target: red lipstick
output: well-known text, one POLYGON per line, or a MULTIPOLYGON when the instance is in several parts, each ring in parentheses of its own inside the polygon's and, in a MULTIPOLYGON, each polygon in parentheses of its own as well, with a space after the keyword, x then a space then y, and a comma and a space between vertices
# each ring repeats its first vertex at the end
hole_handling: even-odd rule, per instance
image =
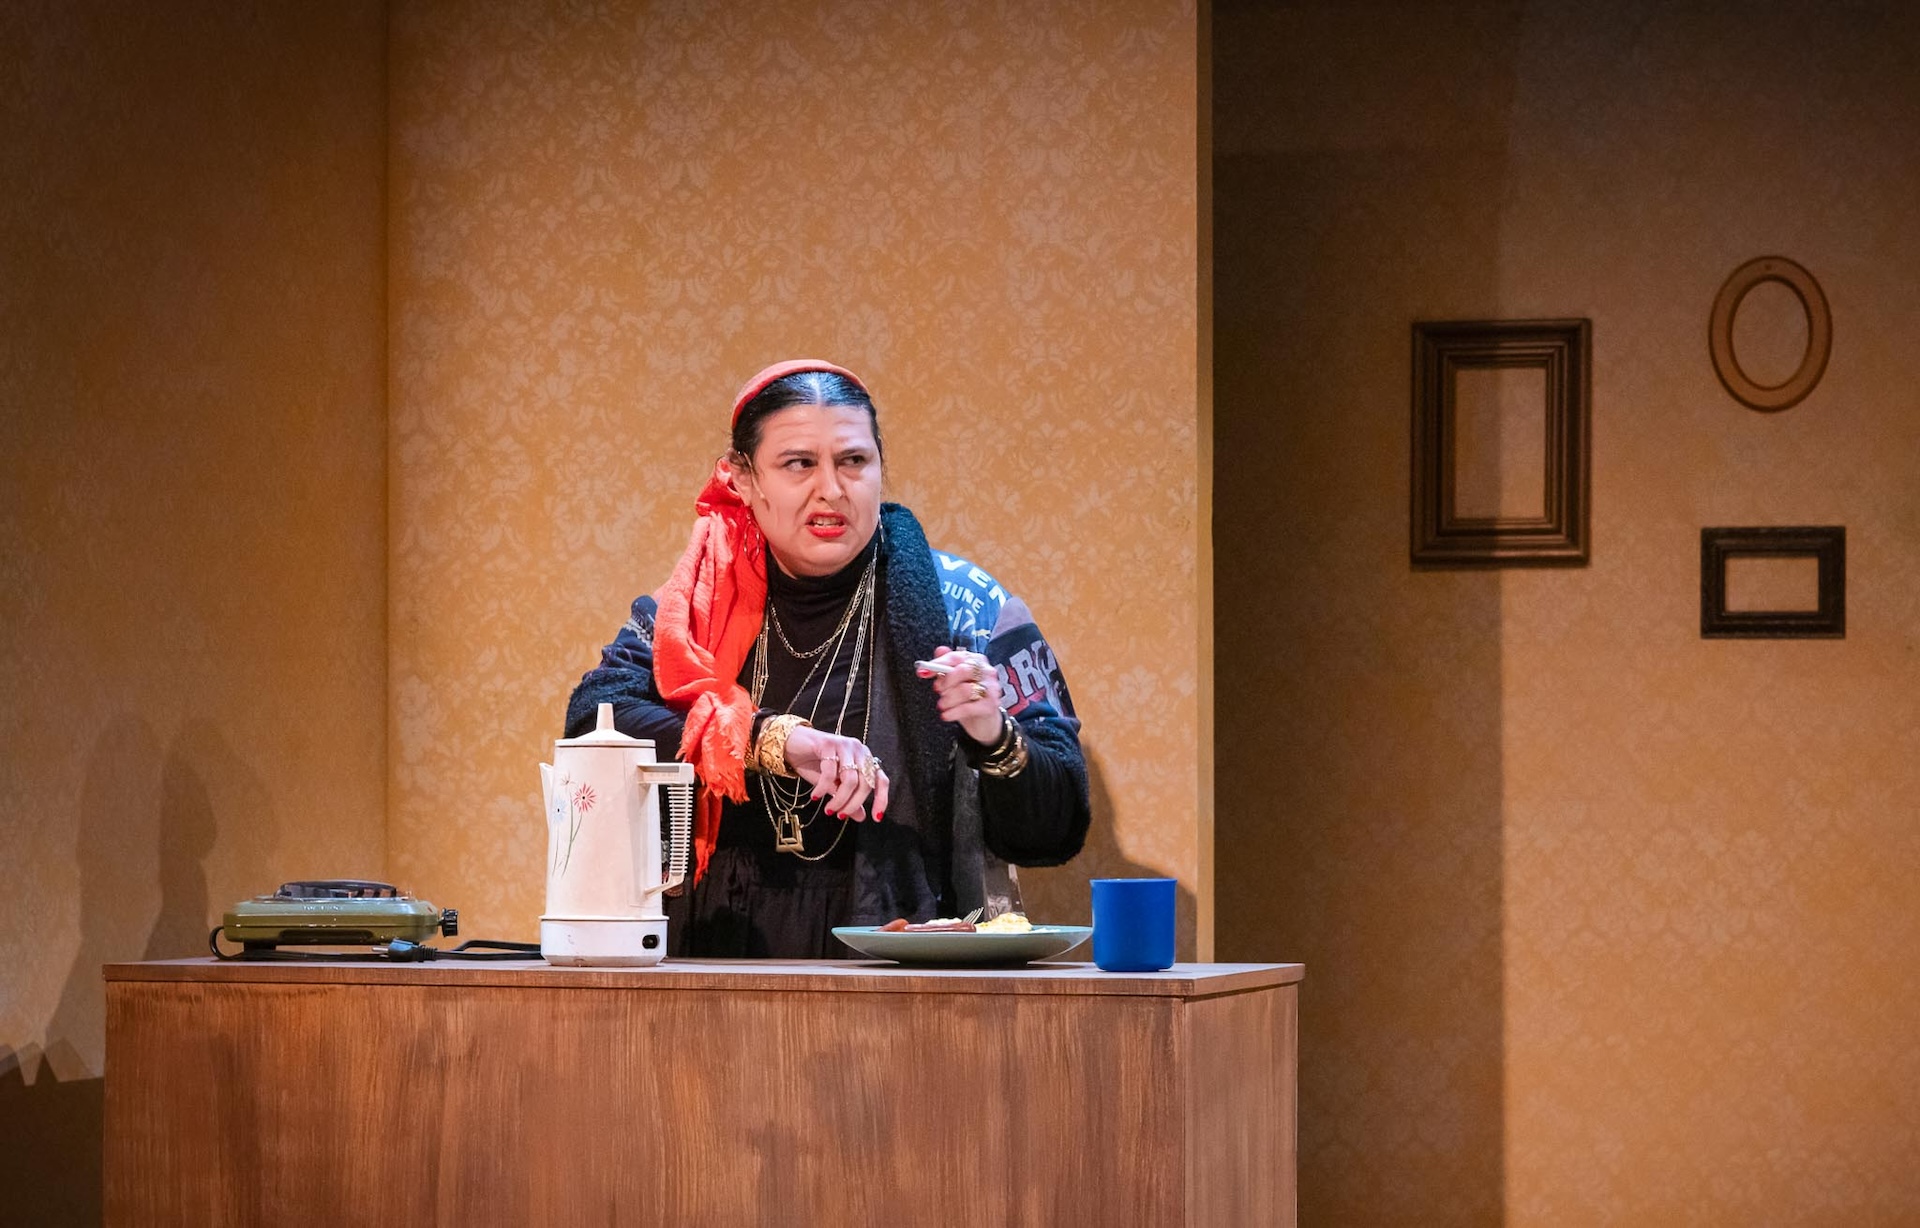
POLYGON ((842 517, 828 515, 809 517, 806 526, 807 530, 817 538, 825 540, 835 540, 845 535, 848 525, 842 517))

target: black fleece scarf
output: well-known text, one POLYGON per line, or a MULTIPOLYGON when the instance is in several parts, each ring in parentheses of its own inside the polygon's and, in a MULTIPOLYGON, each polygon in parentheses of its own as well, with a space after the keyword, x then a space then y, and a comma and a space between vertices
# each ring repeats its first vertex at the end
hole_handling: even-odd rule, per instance
POLYGON ((933 656, 937 647, 951 643, 951 632, 929 543, 917 519, 903 505, 883 504, 883 618, 888 693, 878 701, 892 707, 913 804, 910 811, 892 805, 884 822, 860 825, 856 855, 856 909, 863 923, 879 923, 901 916, 920 916, 937 907, 952 891, 947 879, 952 857, 953 756, 958 735, 953 724, 941 720, 932 690, 915 673, 914 662, 933 656))

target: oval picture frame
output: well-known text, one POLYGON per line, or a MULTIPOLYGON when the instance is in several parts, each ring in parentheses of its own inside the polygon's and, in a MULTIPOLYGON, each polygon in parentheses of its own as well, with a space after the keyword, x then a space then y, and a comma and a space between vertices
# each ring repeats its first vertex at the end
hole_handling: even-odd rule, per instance
POLYGON ((1777 412, 1791 407, 1808 396, 1823 376, 1831 350, 1832 324, 1826 296, 1812 274, 1797 262, 1781 256, 1767 256, 1750 260, 1733 271, 1715 297, 1710 318, 1709 339, 1711 357, 1719 379, 1730 394, 1746 406, 1762 412, 1777 412), (1739 366, 1733 347, 1732 328, 1740 303, 1753 288, 1770 280, 1787 286, 1799 299, 1808 321, 1807 349, 1797 370, 1784 383, 1764 386, 1751 380, 1739 366))

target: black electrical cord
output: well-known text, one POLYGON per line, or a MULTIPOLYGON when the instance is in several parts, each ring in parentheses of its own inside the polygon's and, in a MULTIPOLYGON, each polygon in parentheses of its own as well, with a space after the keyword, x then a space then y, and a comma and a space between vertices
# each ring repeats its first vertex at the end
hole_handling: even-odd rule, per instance
POLYGON ((441 959, 486 960, 523 960, 541 955, 540 944, 477 939, 470 939, 451 949, 441 949, 398 939, 385 944, 385 956, 399 962, 423 962, 441 959))
POLYGON ((224 926, 215 926, 209 936, 209 948, 214 958, 222 961, 271 962, 366 962, 369 958, 412 963, 448 959, 472 961, 491 961, 523 960, 540 957, 540 944, 478 939, 470 939, 449 950, 403 940, 395 940, 372 946, 368 952, 327 952, 285 951, 266 945, 248 946, 238 953, 223 952, 219 944, 224 926))

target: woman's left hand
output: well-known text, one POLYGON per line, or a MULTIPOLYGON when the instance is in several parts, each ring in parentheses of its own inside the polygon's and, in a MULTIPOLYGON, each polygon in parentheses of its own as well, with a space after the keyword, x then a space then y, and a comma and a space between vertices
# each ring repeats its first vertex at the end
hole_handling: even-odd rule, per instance
POLYGON ((1000 683, 995 667, 981 654, 942 646, 936 651, 931 663, 951 667, 945 674, 919 671, 922 678, 931 676, 941 719, 959 724, 964 732, 977 743, 990 746, 1000 741, 1003 730, 1000 683))

